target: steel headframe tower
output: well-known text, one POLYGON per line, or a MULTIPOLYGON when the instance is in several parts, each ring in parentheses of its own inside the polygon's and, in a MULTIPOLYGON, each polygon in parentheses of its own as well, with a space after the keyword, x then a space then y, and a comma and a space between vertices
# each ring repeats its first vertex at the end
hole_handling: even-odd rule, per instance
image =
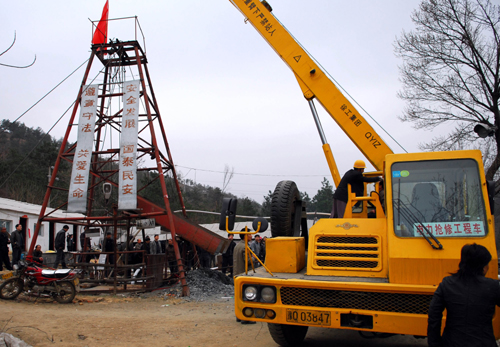
MULTIPOLYGON (((115 241, 117 236, 116 225, 129 227, 133 219, 167 217, 184 296, 189 296, 189 291, 179 249, 176 239, 176 226, 170 206, 169 197, 164 177, 167 173, 171 172, 181 207, 185 217, 186 212, 164 127, 148 70, 146 55, 137 40, 124 42, 117 40, 106 44, 93 45, 91 54, 72 112, 49 183, 29 250, 28 257, 32 254, 42 222, 46 221, 72 224, 87 227, 95 225, 114 227, 115 241), (101 213, 94 209, 96 190, 108 182, 117 189, 118 185, 118 166, 120 151, 110 138, 112 133, 118 133, 119 138, 122 131, 124 111, 121 106, 116 107, 116 112, 112 113, 111 106, 122 99, 125 92, 121 87, 125 81, 125 75, 130 72, 132 79, 140 80, 140 99, 141 111, 138 116, 137 160, 148 161, 149 167, 140 168, 136 171, 152 171, 158 174, 155 179, 145 183, 137 182, 137 194, 157 180, 160 182, 163 200, 163 205, 150 205, 154 208, 143 208, 145 199, 138 196, 141 208, 133 210, 114 210, 114 216, 101 213), (54 185, 62 161, 73 163, 77 158, 76 151, 77 143, 68 147, 68 139, 79 123, 75 121, 92 65, 97 56, 103 66, 103 80, 99 82, 95 123, 93 151, 91 157, 86 216, 81 218, 51 218, 52 211, 46 214, 51 194, 54 189, 62 190, 54 185), (165 147, 165 153, 160 150, 161 141, 165 147), (160 131, 159 142, 157 139, 156 128, 160 131), (111 142, 107 146, 106 141, 111 142)), ((54 210, 68 207, 66 202, 54 210)), ((165 253, 165 265, 167 261, 165 253)))

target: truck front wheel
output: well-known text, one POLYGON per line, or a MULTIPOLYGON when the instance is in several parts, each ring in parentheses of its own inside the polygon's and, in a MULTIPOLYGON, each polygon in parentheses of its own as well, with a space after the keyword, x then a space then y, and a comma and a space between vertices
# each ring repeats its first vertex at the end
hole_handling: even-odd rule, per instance
POLYGON ((281 346, 286 347, 302 346, 304 340, 308 330, 307 326, 288 325, 282 324, 276 324, 268 323, 268 328, 271 335, 274 341, 281 346))

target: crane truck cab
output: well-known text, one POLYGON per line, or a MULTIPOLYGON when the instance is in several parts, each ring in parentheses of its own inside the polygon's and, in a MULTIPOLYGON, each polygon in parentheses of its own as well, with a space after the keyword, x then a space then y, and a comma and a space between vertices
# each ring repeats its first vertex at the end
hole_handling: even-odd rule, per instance
MULTIPOLYGON (((304 210, 296 184, 291 181, 280 181, 273 194, 271 228, 273 237, 266 241, 266 266, 235 276, 235 314, 239 319, 266 322, 273 339, 282 346, 301 345, 309 326, 355 330, 370 332, 374 335, 403 334, 425 337, 427 333, 427 314, 434 291, 445 276, 457 271, 462 247, 466 244, 475 243, 485 246, 493 256, 487 277, 498 279, 498 262, 495 242, 492 197, 493 191, 485 178, 481 151, 474 150, 395 154, 301 46, 273 15, 271 6, 264 0, 230 0, 291 69, 305 98, 308 102, 322 142, 325 155, 336 186, 341 182, 338 170, 316 112, 313 100, 317 99, 334 120, 378 171, 372 174, 384 176, 383 200, 378 188, 368 196, 358 197, 350 193, 344 218, 322 218, 307 231, 302 227, 304 210), (369 203, 375 210, 375 218, 368 218, 367 207, 369 203)), ((493 324, 496 338, 500 338, 500 314, 498 306, 493 324)))
MULTIPOLYGON (((267 322, 272 338, 282 346, 299 345, 306 335, 308 326, 366 331, 375 334, 403 334, 425 337, 427 329, 427 314, 433 294, 444 277, 457 270, 462 246, 473 242, 487 247, 493 256, 487 276, 496 279, 498 272, 493 221, 480 151, 462 151, 387 155, 385 172, 385 205, 380 204, 374 191, 370 197, 356 197, 351 193, 348 207, 361 200, 366 211, 368 201, 372 200, 376 209, 376 218, 355 215, 347 218, 323 218, 309 229, 307 247, 304 237, 290 236, 273 237, 267 240, 265 264, 270 273, 263 267, 235 277, 235 314, 240 319, 267 322)), ((278 194, 282 206, 293 206, 294 193, 292 189, 289 194, 278 194)), ((494 321, 495 336, 500 338, 500 323, 498 308, 494 321)), ((294 209, 290 208, 280 218, 294 218, 294 209)))

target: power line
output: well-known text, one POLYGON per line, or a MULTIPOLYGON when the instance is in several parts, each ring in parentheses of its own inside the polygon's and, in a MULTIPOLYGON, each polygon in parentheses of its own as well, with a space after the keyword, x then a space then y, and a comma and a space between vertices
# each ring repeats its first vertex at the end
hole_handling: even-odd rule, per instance
MULTIPOLYGON (((323 177, 328 176, 331 174, 319 175, 304 175, 282 174, 267 174, 245 173, 236 173, 235 171, 234 175, 249 176, 273 177, 323 177)), ((224 173, 224 171, 211 170, 188 167, 179 165, 175 165, 176 167, 193 170, 198 171, 206 172, 219 173, 224 173)))
POLYGON ((72 72, 65 78, 54 87, 47 93, 34 104, 23 113, 17 118, 13 121, 14 123, 17 121, 27 113, 33 108, 46 97, 53 91, 58 87, 64 82, 78 70, 86 63, 87 63, 90 58, 85 61, 72 72))
MULTIPOLYGON (((5 184, 12 176, 22 165, 26 160, 40 144, 50 133, 53 129, 73 106, 75 104, 76 100, 71 103, 71 104, 66 110, 53 125, 49 130, 48 132, 44 134, 40 140, 38 142, 31 150, 21 161, 15 169, 11 171, 10 175, 0 184, 0 188, 4 186, 5 184)), ((99 75, 104 69, 104 67, 102 68, 92 80, 89 84, 93 84, 92 83, 99 75)), ((30 111, 29 110, 22 114, 24 115, 26 112, 30 111)), ((56 85, 56 87, 51 90, 53 90, 57 87, 56 85)), ((59 86, 62 82, 58 84, 59 86)), ((34 105, 30 108, 31 109, 34 105)), ((22 115, 18 118, 19 119, 22 115)), ((88 58, 87 61, 89 60, 88 58)))

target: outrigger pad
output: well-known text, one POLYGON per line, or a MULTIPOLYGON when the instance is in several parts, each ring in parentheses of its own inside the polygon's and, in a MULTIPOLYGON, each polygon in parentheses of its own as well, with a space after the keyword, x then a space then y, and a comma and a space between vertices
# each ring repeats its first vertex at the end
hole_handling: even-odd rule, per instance
POLYGON ((222 210, 220 216, 219 230, 226 230, 226 217, 228 217, 227 226, 227 230, 233 231, 234 227, 236 214, 237 198, 224 198, 222 204, 222 210))

